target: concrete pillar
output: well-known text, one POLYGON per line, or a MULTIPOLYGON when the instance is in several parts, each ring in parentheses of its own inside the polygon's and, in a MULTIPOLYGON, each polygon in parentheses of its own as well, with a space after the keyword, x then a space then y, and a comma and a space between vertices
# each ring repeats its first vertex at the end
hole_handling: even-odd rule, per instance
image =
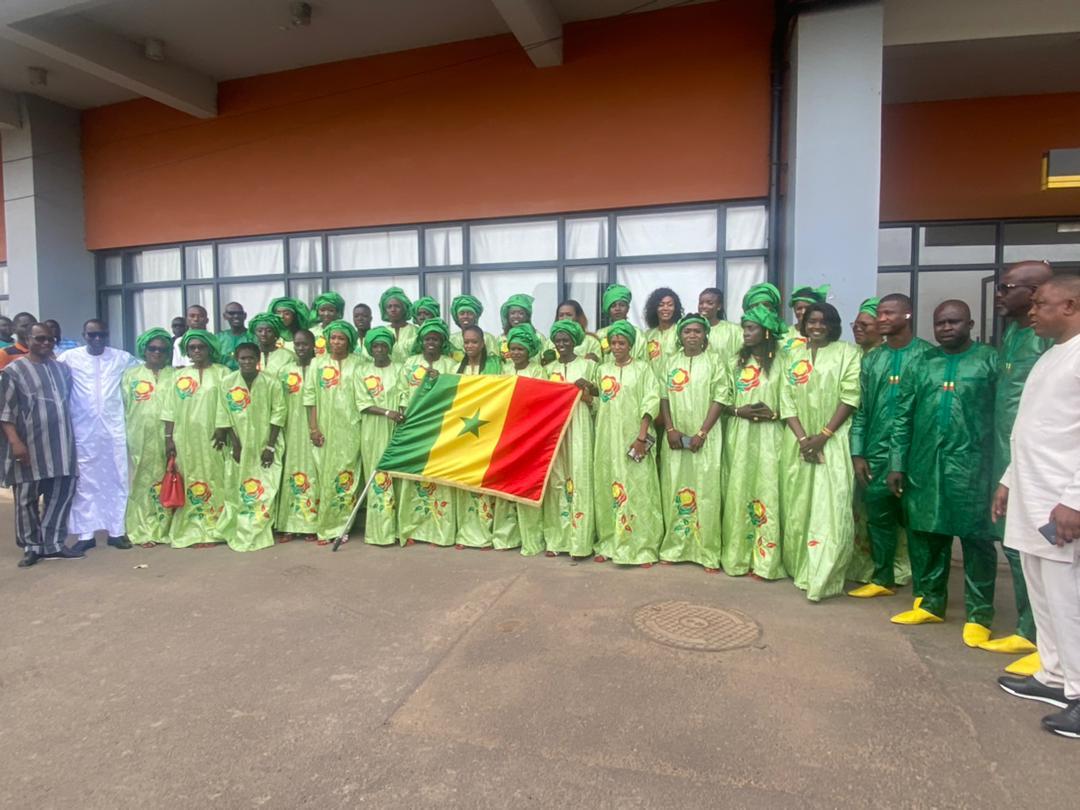
POLYGON ((84 207, 80 142, 80 112, 33 95, 20 96, 22 127, 5 131, 0 135, 7 242, 10 312, 30 311, 41 319, 54 318, 60 322, 66 337, 77 338, 84 320, 97 314, 94 256, 85 248, 84 207))
POLYGON ((791 44, 787 117, 787 183, 785 203, 784 286, 785 300, 798 287, 832 283, 829 302, 837 307, 846 326, 855 316, 859 303, 876 292, 880 184, 883 12, 881 0, 800 15, 791 44))

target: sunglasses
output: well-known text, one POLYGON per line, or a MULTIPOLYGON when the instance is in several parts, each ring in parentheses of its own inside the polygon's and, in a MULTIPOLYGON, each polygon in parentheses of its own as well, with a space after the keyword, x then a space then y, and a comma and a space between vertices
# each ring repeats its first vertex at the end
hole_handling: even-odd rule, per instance
POLYGON ((99 340, 109 337, 109 332, 87 332, 86 335, 89 338, 95 338, 99 340))

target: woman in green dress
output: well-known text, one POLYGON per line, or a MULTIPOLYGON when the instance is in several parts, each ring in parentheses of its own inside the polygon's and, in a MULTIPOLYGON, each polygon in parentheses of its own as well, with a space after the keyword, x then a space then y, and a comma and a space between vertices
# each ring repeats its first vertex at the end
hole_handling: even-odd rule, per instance
POLYGON ((212 546, 225 541, 221 523, 226 495, 224 433, 215 429, 222 380, 229 373, 227 368, 217 363, 219 352, 215 337, 204 330, 190 328, 180 340, 181 351, 193 362, 190 366, 176 370, 172 386, 163 404, 161 418, 165 425, 165 457, 175 457, 177 469, 184 482, 186 503, 174 512, 170 532, 171 545, 176 548, 212 546))
POLYGON ((709 322, 708 350, 718 356, 725 365, 739 350, 743 343, 743 331, 739 324, 726 320, 723 291, 711 286, 701 291, 698 301, 698 312, 709 322))
POLYGON ((524 294, 516 294, 510 296, 503 304, 500 309, 500 314, 503 332, 499 345, 500 356, 505 364, 511 362, 509 347, 509 330, 518 325, 527 325, 532 327, 540 343, 540 347, 537 354, 538 363, 543 363, 542 353, 549 349, 553 349, 548 338, 536 330, 532 323, 534 300, 533 296, 524 294))
POLYGON ((632 299, 632 294, 628 287, 620 284, 611 284, 605 290, 602 296, 601 307, 609 325, 598 330, 596 334, 601 350, 600 362, 604 362, 610 359, 611 350, 607 336, 611 324, 621 321, 626 321, 636 333, 633 343, 632 355, 635 360, 646 360, 646 341, 644 337, 644 332, 626 320, 629 316, 632 299))
POLYGON ((826 302, 831 285, 826 284, 816 288, 807 286, 796 289, 789 300, 789 306, 792 310, 793 324, 800 333, 804 333, 803 324, 806 311, 812 305, 826 302))
POLYGON ((551 335, 558 356, 546 369, 548 380, 576 385, 582 392, 551 469, 543 503, 543 528, 547 556, 553 557, 564 552, 577 559, 592 556, 595 542, 595 524, 593 474, 593 424, 592 407, 599 392, 596 383, 596 362, 577 354, 586 337, 582 326, 574 319, 561 319, 552 324, 551 335))
POLYGON ((231 451, 225 465, 226 495, 222 530, 231 549, 235 551, 252 551, 274 546, 273 519, 282 472, 280 435, 286 421, 286 407, 280 379, 259 371, 259 347, 247 342, 237 347, 236 354, 239 370, 228 374, 222 381, 216 427, 227 432, 231 451))
POLYGON ((681 318, 676 328, 680 350, 660 370, 660 422, 665 431, 660 450, 660 492, 666 530, 659 552, 663 563, 694 562, 710 573, 719 572, 722 546, 721 521, 722 432, 717 426, 723 407, 732 405, 732 395, 726 374, 726 365, 717 355, 707 351, 709 323, 703 316, 693 313, 681 318))
MULTIPOLYGON (((573 299, 567 299, 560 303, 556 312, 556 321, 571 320, 578 324, 582 328, 583 340, 575 349, 575 355, 591 360, 595 363, 599 363, 602 355, 599 339, 595 334, 588 332, 588 320, 580 303, 573 299)), ((550 339, 554 344, 554 335, 550 334, 550 339)), ((554 353, 558 354, 557 347, 554 353)))
POLYGON ((783 318, 781 311, 782 298, 778 288, 774 284, 763 282, 751 286, 744 295, 742 306, 743 311, 747 312, 757 305, 762 305, 771 310, 782 322, 783 318))
POLYGON ((284 339, 288 337, 288 345, 292 347, 296 334, 288 332, 281 318, 270 313, 261 313, 250 319, 249 327, 255 336, 260 355, 258 366, 260 371, 269 375, 273 378, 279 378, 284 368, 294 365, 297 359, 293 348, 284 348, 284 339))
POLYGON ((415 301, 412 306, 413 316, 413 320, 418 329, 428 318, 441 318, 441 308, 439 303, 432 296, 422 296, 415 301))
POLYGON ((652 424, 659 411, 659 383, 647 361, 634 359, 632 351, 638 333, 628 321, 617 321, 608 327, 607 337, 611 348, 610 356, 597 371, 599 394, 596 407, 594 457, 594 491, 597 532, 596 561, 651 566, 657 559, 664 532, 660 502, 656 459, 652 447, 652 424))
POLYGON ((368 330, 365 337, 365 348, 370 360, 363 363, 359 377, 361 410, 361 444, 367 467, 374 477, 366 499, 366 515, 364 542, 373 545, 390 545, 397 542, 397 500, 394 481, 388 472, 376 472, 376 467, 391 439, 394 429, 404 418, 400 410, 397 388, 400 380, 400 369, 391 359, 395 336, 388 328, 379 326, 368 330))
MULTIPOLYGON (((523 555, 532 556, 544 551, 543 505, 531 506, 500 498, 495 503, 493 542, 497 548, 520 548, 523 555)), ((506 338, 510 360, 503 365, 503 374, 541 379, 546 378, 545 371, 537 360, 542 347, 541 337, 530 323, 522 322, 509 329, 506 338)))
POLYGON ((166 467, 164 426, 160 418, 165 400, 171 395, 175 371, 169 364, 172 353, 171 335, 163 328, 153 328, 141 334, 136 340, 136 355, 145 362, 124 371, 121 390, 124 403, 127 446, 131 474, 129 496, 125 514, 125 531, 131 542, 149 548, 160 542, 167 542, 172 513, 160 504, 160 490, 166 467))
MULTIPOLYGON (((402 480, 399 492, 398 535, 403 545, 411 545, 418 541, 442 547, 455 545, 456 531, 455 488, 424 481, 402 480)), ((426 379, 442 373, 454 373, 458 366, 449 355, 449 329, 445 322, 438 318, 428 318, 418 331, 411 354, 401 367, 398 385, 398 404, 408 420, 408 405, 426 379)))
POLYGON ((313 318, 306 304, 294 297, 279 297, 272 300, 266 309, 267 313, 277 315, 282 321, 286 331, 279 341, 279 347, 292 349, 293 336, 299 329, 307 329, 313 318))
POLYGON ((788 327, 774 311, 761 303, 745 311, 742 318, 743 346, 727 363, 727 372, 734 399, 725 424, 723 470, 725 507, 722 514, 722 567, 729 576, 741 576, 749 573, 761 579, 772 580, 788 576, 782 560, 782 517, 780 490, 781 469, 779 461, 786 428, 780 420, 780 401, 785 368, 777 345, 788 327))
MULTIPOLYGON (((483 305, 475 296, 465 294, 455 297, 451 303, 451 315, 459 331, 451 335, 451 356, 454 360, 459 362, 464 358, 463 333, 466 328, 472 326, 479 326, 479 319, 484 310, 483 305)), ((500 344, 498 336, 488 333, 483 333, 488 357, 494 358, 498 357, 501 365, 500 344)))
POLYGON ((315 356, 320 357, 326 353, 327 347, 324 329, 330 323, 344 318, 345 301, 340 294, 331 291, 323 293, 314 299, 311 306, 312 324, 309 329, 315 337, 315 356))
POLYGON ((646 347, 646 356, 658 377, 679 351, 677 325, 684 313, 680 298, 671 288, 661 287, 650 293, 645 305, 644 313, 646 324, 649 328, 645 331, 646 347))
POLYGON ((307 379, 314 371, 314 337, 309 330, 297 330, 293 338, 295 361, 281 369, 280 374, 286 410, 282 483, 279 493, 275 528, 280 534, 280 542, 287 542, 298 536, 315 542, 318 525, 318 473, 315 448, 310 439, 308 417, 304 400, 304 386, 307 379))
POLYGON ((411 301, 400 287, 391 287, 384 291, 379 300, 380 316, 394 335, 395 341, 391 359, 398 363, 404 363, 412 352, 417 338, 418 328, 409 322, 413 314, 411 301))
POLYGON ((782 450, 782 512, 784 523, 783 552, 784 565, 811 602, 842 593, 846 572, 852 554, 854 527, 851 511, 854 478, 849 446, 850 415, 860 406, 860 353, 857 347, 840 339, 842 330, 839 314, 830 304, 812 304, 805 312, 803 321, 808 340, 807 346, 795 349, 785 357, 786 382, 781 391, 781 415, 788 427, 782 450))
POLYGON ((327 545, 349 529, 349 521, 361 484, 362 477, 360 404, 357 395, 362 362, 354 355, 356 334, 352 324, 341 319, 326 326, 324 332, 328 342, 328 351, 323 357, 314 359, 312 370, 304 380, 304 403, 307 408, 310 439, 317 449, 315 454, 319 471, 317 543, 327 545))

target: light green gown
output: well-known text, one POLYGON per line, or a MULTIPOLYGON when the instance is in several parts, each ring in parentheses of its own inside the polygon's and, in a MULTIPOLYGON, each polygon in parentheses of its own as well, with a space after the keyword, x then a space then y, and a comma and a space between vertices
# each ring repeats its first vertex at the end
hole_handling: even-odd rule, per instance
POLYGON ((278 348, 271 352, 260 354, 259 371, 279 380, 284 370, 297 364, 298 360, 291 348, 278 348))
MULTIPOLYGON (((455 488, 453 492, 457 522, 457 544, 472 548, 488 548, 494 545, 493 533, 496 503, 497 499, 493 496, 455 488)), ((468 366, 460 373, 464 376, 476 376, 484 371, 472 366, 468 366)), ((492 353, 489 357, 489 361, 496 356, 492 353)))
POLYGON ((594 493, 597 534, 596 552, 617 563, 640 564, 656 562, 664 530, 661 511, 655 445, 641 462, 633 462, 627 453, 639 433, 642 419, 647 414, 655 420, 658 413, 660 395, 657 377, 646 361, 633 360, 621 368, 612 361, 603 363, 596 372, 600 391, 596 407, 594 457, 594 493))
MULTIPOLYGON (((854 532, 852 505, 854 479, 848 438, 851 421, 848 417, 827 442, 823 452, 825 463, 819 464, 803 461, 791 429, 785 431, 781 463, 783 474, 781 492, 784 524, 783 561, 797 587, 806 591, 808 600, 815 601, 842 593, 847 569, 853 552, 854 532)), ((808 436, 820 433, 841 402, 858 409, 860 401, 859 379, 861 350, 846 341, 836 341, 818 350, 814 358, 809 348, 797 345, 784 358, 786 382, 781 391, 781 415, 783 419, 798 416, 808 436)))
MULTIPOLYGON (((781 448, 787 429, 783 421, 755 422, 732 416, 724 421, 724 507, 722 517, 722 566, 726 574, 740 576, 751 572, 765 579, 779 579, 788 575, 782 560, 782 514, 780 492, 781 466, 781 448)), ((728 379, 733 391, 733 408, 762 402, 778 415, 781 410, 780 401, 786 367, 783 355, 775 357, 769 373, 751 356, 745 367, 739 366, 738 355, 728 359, 728 379)))
POLYGON ((280 376, 286 410, 286 423, 284 432, 284 454, 282 460, 282 483, 279 491, 275 528, 279 532, 301 535, 316 535, 318 527, 318 472, 316 460, 316 449, 311 442, 307 415, 303 392, 305 377, 316 369, 314 361, 305 369, 297 362, 282 369, 280 376))
MULTIPOLYGON (((632 359, 637 360, 646 360, 646 344, 645 333, 635 325, 631 324, 636 332, 636 338, 630 352, 632 359)), ((603 327, 597 331, 596 335, 601 351, 601 364, 611 360, 610 346, 607 339, 608 327, 603 327)))
POLYGON ((708 350, 718 356, 726 365, 741 348, 743 344, 742 325, 730 321, 722 320, 715 325, 710 327, 708 350))
MULTIPOLYGON (((395 486, 403 482, 393 480, 387 472, 376 472, 366 498, 366 515, 364 542, 375 545, 389 545, 397 542, 397 501, 395 486)), ((392 362, 382 369, 369 360, 362 364, 358 378, 358 395, 361 408, 373 407, 396 411, 399 406, 398 385, 400 381, 400 367, 392 362)), ((366 467, 371 473, 382 456, 393 434, 395 423, 381 414, 361 413, 361 445, 366 467)))
POLYGON ((587 333, 583 341, 579 346, 575 347, 575 354, 579 357, 585 358, 589 354, 595 355, 597 364, 603 355, 599 338, 592 334, 587 333))
MULTIPOLYGON (((398 536, 403 546, 410 539, 444 547, 454 545, 457 535, 455 501, 455 488, 428 482, 406 479, 399 482, 398 536)), ((399 407, 405 407, 408 419, 408 405, 426 377, 427 364, 422 355, 409 355, 408 360, 401 365, 397 391, 399 407)), ((455 373, 458 365, 451 357, 443 355, 431 365, 438 373, 455 373)))
POLYGON ((283 428, 286 422, 286 409, 282 387, 279 379, 260 373, 248 388, 240 372, 229 373, 222 381, 216 427, 233 429, 240 442, 241 454, 239 463, 235 462, 230 449, 225 465, 226 485, 226 508, 221 527, 232 551, 251 551, 274 546, 272 526, 282 469, 283 440, 279 432, 273 464, 263 468, 261 461, 262 452, 269 443, 271 424, 283 428))
MULTIPOLYGON (((496 548, 505 549, 520 547, 522 556, 532 556, 545 551, 543 509, 542 504, 535 507, 496 497, 493 530, 493 543, 496 548)), ((546 372, 535 357, 521 370, 516 369, 511 362, 504 364, 504 374, 510 376, 519 376, 541 379, 547 379, 546 372)))
POLYGON ((166 366, 156 375, 144 365, 128 368, 124 373, 121 388, 125 411, 125 423, 129 464, 131 472, 129 494, 125 515, 125 531, 131 542, 138 544, 153 542, 167 542, 172 513, 160 504, 160 486, 166 467, 164 428, 161 415, 165 400, 171 395, 176 370, 166 366))
POLYGON ((186 504, 174 512, 170 532, 172 547, 182 548, 201 543, 218 543, 226 541, 219 523, 224 513, 226 495, 225 456, 227 449, 214 450, 212 444, 222 381, 229 372, 223 365, 213 364, 201 371, 193 367, 177 369, 172 386, 163 404, 161 420, 174 423, 174 441, 177 451, 176 463, 185 487, 186 504))
POLYGON ((365 362, 371 362, 372 359, 364 345, 363 337, 358 337, 357 345, 354 353, 365 362))
POLYGON ((324 327, 321 323, 317 323, 308 328, 314 337, 314 354, 315 358, 319 358, 325 356, 327 351, 327 340, 323 333, 324 327))
POLYGON ((387 328, 395 334, 395 343, 391 352, 391 362, 401 365, 409 361, 418 332, 418 327, 411 323, 407 323, 399 329, 386 324, 387 328))
POLYGON ((649 329, 645 333, 645 354, 658 378, 668 366, 679 352, 677 328, 673 326, 664 331, 658 328, 649 329))
MULTIPOLYGON (((583 397, 575 407, 563 441, 552 465, 543 503, 543 531, 547 550, 567 553, 576 557, 587 557, 593 553, 595 542, 595 526, 593 468, 593 447, 594 443, 592 405, 586 404, 583 397)), ((574 384, 580 378, 596 384, 597 363, 580 357, 568 364, 557 360, 546 367, 547 380, 574 384)))
MULTIPOLYGON (((723 439, 721 422, 718 418, 701 448, 695 454, 686 449, 672 451, 662 433, 660 440, 660 484, 662 509, 666 529, 660 551, 660 559, 669 562, 693 562, 710 569, 719 569, 722 549, 721 519, 722 497, 721 479, 723 439)), ((729 406, 733 399, 724 363, 708 350, 689 358, 680 350, 660 372, 661 399, 667 400, 674 428, 688 436, 693 436, 701 427, 713 402, 729 406)))
POLYGON ((349 527, 349 519, 361 487, 363 474, 360 441, 360 414, 357 389, 361 361, 353 354, 338 362, 328 354, 320 358, 315 358, 304 381, 303 398, 305 406, 315 406, 319 429, 324 438, 323 447, 315 449, 316 462, 319 470, 317 535, 321 541, 340 537, 349 527))

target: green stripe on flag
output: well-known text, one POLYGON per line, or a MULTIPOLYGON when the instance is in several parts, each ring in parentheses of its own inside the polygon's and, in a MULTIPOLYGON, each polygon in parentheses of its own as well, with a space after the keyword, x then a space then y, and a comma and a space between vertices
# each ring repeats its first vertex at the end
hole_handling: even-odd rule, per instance
POLYGON ((378 470, 392 473, 396 472, 419 475, 423 473, 431 450, 440 434, 444 415, 454 402, 460 377, 453 374, 439 374, 433 382, 425 381, 408 406, 405 422, 396 427, 390 442, 377 466, 378 470))

